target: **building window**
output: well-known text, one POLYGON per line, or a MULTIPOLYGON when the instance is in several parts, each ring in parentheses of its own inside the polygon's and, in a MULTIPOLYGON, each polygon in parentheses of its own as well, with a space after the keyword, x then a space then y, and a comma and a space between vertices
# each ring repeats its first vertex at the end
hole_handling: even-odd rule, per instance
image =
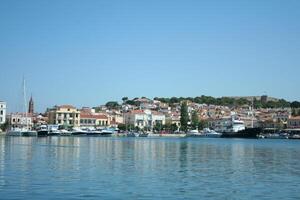
POLYGON ((3 110, 1 110, 0 114, 3 115, 3 110))

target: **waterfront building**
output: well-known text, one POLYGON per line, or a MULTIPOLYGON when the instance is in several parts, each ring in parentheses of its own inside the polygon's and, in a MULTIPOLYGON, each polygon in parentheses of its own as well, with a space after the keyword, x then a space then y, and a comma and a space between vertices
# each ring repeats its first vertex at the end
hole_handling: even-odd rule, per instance
POLYGON ((146 110, 134 110, 124 114, 124 118, 126 126, 127 125, 133 125, 134 127, 138 127, 142 129, 144 128, 148 128, 152 129, 155 125, 159 124, 164 125, 165 123, 165 115, 156 111, 146 110))
POLYGON ((64 125, 64 126, 75 127, 79 127, 80 125, 80 111, 73 106, 69 105, 63 105, 59 106, 55 106, 54 108, 48 110, 48 116, 49 124, 64 125))
POLYGON ((28 128, 30 131, 33 127, 33 124, 32 115, 27 113, 28 114, 20 113, 9 113, 11 114, 7 115, 7 118, 10 128, 28 128))
POLYGON ((119 125, 117 124, 124 124, 124 119, 123 115, 120 111, 115 110, 107 112, 107 114, 109 118, 110 125, 116 127, 119 125))
POLYGON ((178 112, 172 112, 166 116, 166 123, 169 124, 176 124, 178 128, 179 126, 180 128, 180 113, 178 112))
POLYGON ((0 124, 4 124, 6 121, 6 102, 2 101, 0 101, 0 124))
POLYGON ((83 127, 106 127, 110 125, 109 120, 109 119, 106 115, 102 114, 95 114, 83 112, 81 112, 80 117, 80 126, 83 127))
POLYGON ((288 119, 288 123, 287 124, 288 128, 292 129, 299 128, 300 128, 300 116, 294 116, 296 117, 291 117, 288 119))

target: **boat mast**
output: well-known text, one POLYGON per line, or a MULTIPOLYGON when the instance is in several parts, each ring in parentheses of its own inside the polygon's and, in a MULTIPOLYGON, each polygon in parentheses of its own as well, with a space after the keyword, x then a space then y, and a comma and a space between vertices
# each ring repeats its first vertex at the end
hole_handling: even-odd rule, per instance
POLYGON ((252 128, 254 128, 254 112, 253 114, 254 106, 254 96, 252 99, 251 113, 251 116, 252 120, 251 118, 252 122, 252 128))
POLYGON ((26 122, 26 129, 28 129, 28 121, 27 116, 28 118, 27 112, 27 108, 26 93, 26 88, 25 81, 25 77, 23 77, 23 91, 24 105, 25 118, 26 122))

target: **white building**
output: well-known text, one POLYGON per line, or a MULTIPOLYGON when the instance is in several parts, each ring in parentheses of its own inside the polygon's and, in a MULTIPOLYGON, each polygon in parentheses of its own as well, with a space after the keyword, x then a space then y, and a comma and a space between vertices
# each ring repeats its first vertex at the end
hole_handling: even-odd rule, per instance
POLYGON ((133 125, 134 127, 145 128, 152 128, 156 125, 159 124, 164 125, 165 123, 165 115, 161 113, 155 111, 147 110, 134 110, 132 111, 124 114, 124 116, 125 124, 129 125, 133 125))
POLYGON ((6 103, 2 101, 0 101, 0 124, 4 124, 6 120, 6 103))
POLYGON ((28 113, 26 118, 26 114, 20 113, 12 113, 10 114, 9 114, 7 119, 8 119, 9 124, 11 127, 12 128, 22 128, 27 127, 32 130, 33 124, 32 116, 29 114, 28 113))

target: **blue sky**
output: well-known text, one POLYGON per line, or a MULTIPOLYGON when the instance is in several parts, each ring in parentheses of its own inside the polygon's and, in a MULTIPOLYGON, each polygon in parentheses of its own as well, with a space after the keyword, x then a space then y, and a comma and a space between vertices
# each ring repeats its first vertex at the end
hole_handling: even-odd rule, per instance
POLYGON ((116 0, 103 1, 99 0, 78 1, 80 0, 35 1, 3 0, 0 4, 0 99, 7 101, 10 111, 17 111, 22 103, 21 94, 22 76, 26 76, 28 96, 32 93, 35 100, 36 108, 40 112, 56 104, 72 104, 76 106, 96 106, 111 100, 120 100, 124 95, 133 98, 139 96, 155 97, 188 96, 210 95, 215 96, 260 95, 265 93, 270 96, 281 97, 290 100, 300 100, 299 86, 300 82, 300 0, 274 0, 270 1, 252 0, 231 1, 211 0, 207 1, 195 0, 153 0, 149 1, 137 0, 126 1, 116 0))

